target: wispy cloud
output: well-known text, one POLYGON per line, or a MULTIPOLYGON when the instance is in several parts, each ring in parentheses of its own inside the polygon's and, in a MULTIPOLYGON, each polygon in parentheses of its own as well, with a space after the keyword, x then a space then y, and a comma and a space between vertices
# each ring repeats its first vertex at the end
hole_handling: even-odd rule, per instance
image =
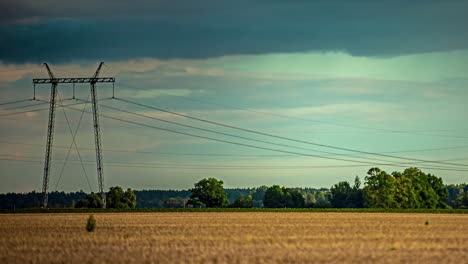
POLYGON ((121 93, 121 96, 134 98, 137 99, 147 99, 160 97, 165 96, 189 96, 192 92, 191 90, 185 89, 152 89, 148 90, 125 90, 125 91, 121 93))

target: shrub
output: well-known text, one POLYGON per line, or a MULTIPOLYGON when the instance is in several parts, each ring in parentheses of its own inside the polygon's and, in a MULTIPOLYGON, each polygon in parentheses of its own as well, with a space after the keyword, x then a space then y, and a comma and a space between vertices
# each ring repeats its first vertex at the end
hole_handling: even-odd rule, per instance
POLYGON ((96 225, 96 221, 94 217, 92 216, 94 215, 90 215, 87 221, 86 230, 89 232, 94 232, 96 225))

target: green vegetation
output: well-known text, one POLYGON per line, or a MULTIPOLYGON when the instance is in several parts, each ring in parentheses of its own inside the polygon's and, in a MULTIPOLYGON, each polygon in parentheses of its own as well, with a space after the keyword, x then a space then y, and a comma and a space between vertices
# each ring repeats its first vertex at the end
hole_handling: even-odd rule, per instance
MULTIPOLYGON (((111 187, 107 194, 106 201, 106 208, 127 209, 131 209, 136 207, 136 196, 132 189, 128 188, 125 192, 121 187, 117 186, 115 187, 111 187)), ((103 208, 103 202, 101 196, 98 194, 92 193, 87 195, 84 199, 79 200, 74 207, 77 208, 103 208)))
POLYGON ((98 194, 91 193, 91 194, 86 195, 85 199, 80 200, 76 203, 75 208, 102 208, 103 206, 103 202, 101 198, 98 194))
POLYGON ((107 195, 106 200, 106 207, 108 208, 125 209, 131 209, 136 207, 136 197, 132 189, 128 188, 127 191, 124 192, 122 188, 118 186, 114 187, 111 187, 107 195))
MULTIPOLYGON (((120 187, 112 187, 107 195, 107 207, 112 209, 155 208, 184 208, 188 207, 201 208, 219 207, 240 208, 371 208, 398 209, 435 208, 456 208, 464 209, 468 208, 468 184, 444 185, 441 178, 423 172, 416 168, 409 168, 401 172, 393 172, 389 174, 377 168, 371 168, 364 179, 363 187, 359 176, 355 177, 353 185, 346 181, 342 181, 335 184, 329 189, 299 188, 289 188, 276 185, 251 188, 223 189, 223 181, 213 178, 202 179, 190 190, 150 190, 134 191, 129 188, 126 192, 120 187)), ((82 191, 74 193, 55 192, 49 193, 49 201, 50 207, 61 208, 69 207, 84 208, 102 208, 102 201, 100 195, 92 193, 88 195, 82 191)), ((9 193, 0 195, 0 209, 17 210, 23 208, 39 207, 42 194, 34 192, 23 194, 9 193)))
POLYGON ((400 209, 378 208, 146 208, 124 209, 118 209, 70 208, 50 208, 45 209, 41 208, 32 208, 28 209, 8 210, 0 210, 0 213, 108 213, 113 212, 117 213, 138 212, 145 212, 149 213, 154 212, 166 213, 177 212, 286 212, 310 212, 339 213, 420 213, 443 214, 468 214, 468 210, 462 209, 400 209))
POLYGON ((189 204, 195 207, 223 207, 228 204, 227 195, 223 188, 223 181, 218 180, 214 178, 210 178, 206 179, 202 179, 197 184, 196 182, 194 188, 190 190, 192 193, 190 197, 189 204))
POLYGON ((448 191, 444 186, 441 178, 435 176, 430 174, 426 174, 416 168, 408 168, 403 173, 395 172, 389 174, 377 168, 371 168, 368 173, 363 191, 364 206, 371 208, 447 208, 446 203, 448 199, 448 191))
POLYGON ((453 208, 468 208, 468 184, 450 184, 452 185, 447 185, 446 188, 448 192, 448 202, 447 204, 453 208))
POLYGON ((292 190, 291 188, 281 187, 277 185, 273 185, 273 186, 267 189, 263 199, 264 207, 269 208, 305 208, 305 201, 303 195, 297 190, 292 190))
POLYGON ((96 221, 93 215, 90 215, 87 221, 86 228, 87 231, 90 232, 94 232, 96 225, 96 221))
POLYGON ((248 195, 245 199, 243 195, 240 195, 238 199, 236 199, 233 203, 228 206, 231 208, 252 208, 253 206, 253 200, 252 195, 248 195))
POLYGON ((363 193, 360 187, 361 182, 358 176, 355 177, 355 183, 352 188, 349 183, 345 181, 344 182, 340 182, 336 184, 330 189, 331 195, 331 203, 332 207, 337 208, 363 208, 363 193))

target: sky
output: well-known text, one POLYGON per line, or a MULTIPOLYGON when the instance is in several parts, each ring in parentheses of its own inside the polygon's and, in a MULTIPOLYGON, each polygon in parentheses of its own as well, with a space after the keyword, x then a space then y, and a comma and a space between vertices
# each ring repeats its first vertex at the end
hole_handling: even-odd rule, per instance
MULTIPOLYGON (((7 0, 0 3, 0 178, 0 192, 18 192, 41 191, 47 128, 50 85, 35 86, 37 101, 10 103, 33 98, 32 78, 48 78, 43 62, 49 64, 56 77, 91 77, 100 62, 105 62, 99 76, 116 78, 114 93, 111 84, 98 84, 99 107, 104 167, 104 181, 106 188, 117 185, 135 189, 186 189, 202 178, 213 177, 223 180, 225 187, 231 188, 278 184, 291 187, 330 187, 339 181, 353 181, 356 174, 363 179, 370 167, 378 167, 388 172, 414 167, 441 177, 446 184, 468 182, 468 68, 467 1, 300 1, 259 0, 251 1, 193 1, 183 0, 161 1, 109 1, 7 0)), ((89 99, 90 84, 76 84, 74 101, 71 84, 60 84, 55 129, 49 190, 96 192, 98 188, 95 159, 91 106, 83 102, 89 99), (72 134, 75 130, 78 152, 74 146, 72 134)))

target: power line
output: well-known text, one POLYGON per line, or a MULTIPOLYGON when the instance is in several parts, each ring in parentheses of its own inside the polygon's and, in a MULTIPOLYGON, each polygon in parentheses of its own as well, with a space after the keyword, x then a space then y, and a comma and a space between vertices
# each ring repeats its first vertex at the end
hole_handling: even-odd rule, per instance
MULTIPOLYGON (((254 165, 223 165, 201 164, 190 164, 156 163, 134 162, 128 162, 116 161, 114 162, 110 161, 106 161, 106 163, 113 164, 128 164, 133 165, 164 166, 187 167, 219 168, 306 168, 329 167, 356 167, 369 166, 367 165, 343 165, 339 164, 335 165, 270 165, 266 166, 254 165)), ((5 157, 9 157, 18 158, 18 156, 11 155, 5 154, 0 154, 0 156, 5 157)), ((89 160, 83 162, 84 164, 88 163, 95 164, 95 161, 89 160)), ((451 169, 444 167, 430 167, 433 169, 451 169)), ((468 158, 462 158, 460 159, 447 159, 450 160, 465 160, 468 158)), ((374 165, 386 165, 388 164, 375 163, 374 165)), ((76 162, 76 164, 81 164, 76 160, 70 160, 76 162)), ((22 157, 21 156, 22 160, 27 157, 22 157)), ((64 159, 55 159, 59 161, 64 159)), ((29 157, 32 158, 40 158, 38 157, 29 157)), ((38 162, 42 162, 39 159, 38 162)))
POLYGON ((0 103, 0 106, 19 103, 26 102, 28 102, 32 100, 30 99, 24 99, 26 100, 21 100, 9 102, 6 102, 0 103))
POLYGON ((246 129, 234 126, 208 120, 175 112, 159 108, 138 103, 123 99, 115 98, 118 100, 140 106, 159 111, 191 119, 211 124, 229 128, 251 133, 253 133, 265 136, 301 143, 322 147, 340 150, 371 155, 384 157, 397 159, 417 161, 431 163, 439 163, 447 165, 460 166, 468 166, 468 165, 463 164, 449 163, 433 161, 405 157, 393 156, 395 155, 382 154, 371 152, 340 147, 323 144, 300 140, 295 139, 287 137, 275 135, 271 134, 250 129, 246 129))
POLYGON ((8 111, 18 109, 32 107, 46 104, 49 102, 39 102, 36 104, 26 105, 14 107, 2 109, 0 109, 0 111, 8 111))
MULTIPOLYGON (((430 151, 435 150, 446 149, 463 148, 467 146, 463 146, 461 147, 441 148, 437 149, 430 149, 418 150, 414 150, 404 151, 407 152, 424 151, 430 151)), ((47 109, 49 108, 45 108, 43 109, 39 109, 27 111, 24 112, 33 112, 47 109)), ((83 103, 75 103, 77 104, 73 104, 65 105, 65 107, 82 104, 83 103)), ((179 155, 177 154, 169 153, 168 155, 179 155)), ((12 113, 8 114, 5 115, 15 114, 19 114, 17 113, 12 113)), ((334 154, 332 155, 342 155, 340 154, 332 153, 334 154)), ((118 149, 117 151, 111 150, 107 150, 110 151, 118 152, 118 149)), ((399 153, 397 152, 387 152, 390 153, 399 153)), ((103 100, 110 99, 108 98, 104 99, 101 100, 103 100)), ((218 154, 214 154, 218 156, 220 155, 218 154)), ((196 155, 201 155, 199 154, 193 154, 196 155)), ((159 153, 162 154, 164 153, 159 153)), ((186 154, 189 155, 191 154, 186 154)), ((21 111, 20 113, 22 113, 21 111)), ((2 116, 1 114, 0 116, 2 116)), ((424 162, 426 162, 425 160, 424 162)))
MULTIPOLYGON (((220 139, 187 133, 165 128, 157 127, 152 125, 144 124, 136 122, 114 117, 100 114, 102 117, 140 126, 162 131, 170 132, 183 135, 219 142, 246 147, 265 150, 296 155, 302 156, 322 158, 326 159, 344 161, 357 163, 369 165, 386 165, 400 167, 406 167, 401 165, 406 163, 374 163, 366 162, 344 159, 327 157, 318 155, 308 154, 290 151, 257 146, 243 143, 236 142, 220 139)), ((455 168, 446 168, 449 170, 458 170, 455 168)), ((76 111, 82 111, 74 108, 68 107, 76 111)), ((86 111, 86 113, 91 114, 90 112, 86 111)), ((423 168, 429 168, 427 167, 420 167, 423 168)), ((406 164, 412 164, 411 162, 406 164)))
MULTIPOLYGON (((47 110, 49 110, 49 107, 45 108, 42 108, 25 111, 16 112, 12 113, 0 114, 0 117, 14 115, 26 113, 42 111, 47 110)), ((80 105, 84 104, 84 102, 79 102, 81 103, 66 104, 68 105, 58 106, 59 107, 67 107, 71 106, 80 105)), ((97 101, 102 101, 107 100, 112 98, 104 98, 97 101)), ((48 102, 43 100, 37 99, 35 100, 49 103, 48 102)))
MULTIPOLYGON (((102 105, 101 106, 114 110, 135 115, 138 116, 147 118, 164 122, 177 125, 194 129, 198 130, 212 133, 220 135, 228 136, 256 142, 278 146, 297 149, 309 151, 313 151, 319 153, 330 154, 334 156, 340 156, 351 157, 361 159, 377 161, 386 162, 393 162, 386 160, 364 157, 360 157, 347 154, 343 154, 331 152, 305 148, 282 144, 261 140, 254 139, 246 137, 231 134, 198 127, 179 123, 158 118, 125 110, 113 107, 102 105)), ((320 156, 323 157, 330 157, 328 156, 320 156)))
MULTIPOLYGON (((118 111, 131 114, 138 116, 147 118, 164 122, 177 125, 194 129, 198 130, 212 133, 220 135, 228 136, 261 143, 267 144, 284 147, 297 149, 322 153, 330 154, 336 156, 351 156, 349 155, 336 153, 304 148, 284 144, 280 144, 272 142, 261 140, 254 139, 246 137, 231 134, 198 127, 179 123, 162 119, 133 112, 117 108, 104 105, 101 106, 118 111)), ((364 159, 388 162, 390 162, 386 160, 367 158, 364 159)), ((356 157, 362 159, 361 157, 356 157)))
MULTIPOLYGON (((337 156, 345 156, 349 157, 352 155, 346 154, 342 154, 324 151, 309 149, 288 145, 283 144, 279 144, 267 141, 254 139, 246 137, 235 135, 230 134, 202 128, 183 124, 175 122, 157 118, 121 109, 113 107, 102 105, 104 107, 115 110, 139 116, 173 124, 199 130, 213 133, 233 137, 248 140, 256 142, 278 146, 297 149, 317 152, 322 153, 331 154, 337 156)), ((391 161, 379 159, 356 157, 360 159, 379 161, 386 162, 391 162, 391 161)), ((345 161, 352 161, 357 162, 359 161, 353 160, 342 159, 345 161)), ((319 156, 324 158, 329 156, 319 156)), ((351 156, 354 157, 356 156, 351 156)))
POLYGON ((181 100, 192 101, 200 103, 209 104, 248 112, 265 115, 287 119, 291 119, 311 122, 343 127, 371 130, 390 133, 413 134, 438 137, 457 138, 468 139, 468 137, 455 136, 451 135, 431 134, 422 133, 427 131, 396 130, 375 127, 363 126, 359 126, 328 121, 312 119, 297 117, 281 114, 274 113, 263 111, 256 110, 229 105, 211 102, 206 101, 197 99, 174 95, 169 94, 162 92, 159 93, 181 100))
MULTIPOLYGON (((106 161, 106 164, 115 164, 110 166, 106 165, 110 167, 127 168, 157 168, 180 169, 200 169, 205 170, 212 169, 235 170, 263 170, 302 169, 325 168, 342 168, 365 167, 370 165, 344 165, 340 164, 332 165, 300 165, 296 166, 292 165, 286 166, 264 166, 244 165, 240 165, 236 166, 232 165, 228 166, 224 165, 205 165, 191 164, 187 165, 173 164, 143 163, 121 162, 116 162, 106 161)), ((17 159, 19 157, 15 157, 16 159, 0 158, 0 161, 4 161, 27 162, 43 164, 43 161, 39 160, 23 159, 17 159)), ((464 169, 456 169, 440 167, 419 167, 417 168, 426 169, 448 171, 468 171, 468 170, 464 169)), ((90 166, 94 166, 96 161, 85 161, 84 164, 90 166)), ((376 163, 371 165, 393 165, 391 164, 380 164, 376 163)), ((80 165, 76 162, 72 164, 80 165)), ((1 157, 6 155, 0 155, 1 157)))
MULTIPOLYGON (((0 114, 0 117, 5 116, 15 115, 20 114, 34 112, 42 111, 47 110, 50 108, 48 107, 46 108, 42 108, 30 110, 17 112, 12 113, 0 114)), ((75 104, 70 104, 67 106, 72 106, 82 104, 84 103, 73 103, 75 104)))
MULTIPOLYGON (((241 157, 292 157, 296 155, 284 154, 240 154, 218 153, 198 153, 192 152, 188 153, 172 152, 145 151, 128 150, 120 149, 104 149, 102 150, 107 152, 124 153, 147 154, 152 154, 174 156, 207 156, 214 157, 212 156, 241 157)), ((379 152, 382 153, 404 153, 425 152, 447 150, 459 149, 468 148, 468 146, 455 146, 451 147, 445 147, 435 148, 421 149, 407 150, 391 151, 379 152)), ((38 146, 42 147, 45 145, 36 143, 12 142, 0 140, 0 144, 24 145, 25 146, 38 146)), ((79 150, 94 150, 94 148, 88 147, 80 147, 79 150)), ((54 144, 54 148, 68 149, 70 147, 64 146, 55 146, 54 144)), ((348 154, 351 155, 362 155, 360 154, 348 154)))

